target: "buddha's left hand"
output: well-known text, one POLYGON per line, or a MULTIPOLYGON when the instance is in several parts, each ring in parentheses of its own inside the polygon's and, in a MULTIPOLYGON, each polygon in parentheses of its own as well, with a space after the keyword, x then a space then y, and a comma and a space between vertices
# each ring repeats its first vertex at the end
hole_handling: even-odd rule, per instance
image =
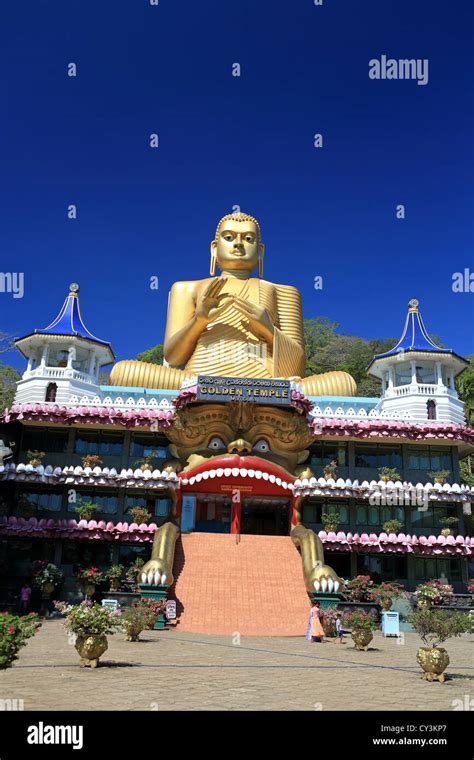
POLYGON ((274 331, 275 329, 268 310, 249 301, 238 297, 234 297, 234 303, 237 308, 249 322, 250 329, 255 335, 271 345, 273 344, 274 331))

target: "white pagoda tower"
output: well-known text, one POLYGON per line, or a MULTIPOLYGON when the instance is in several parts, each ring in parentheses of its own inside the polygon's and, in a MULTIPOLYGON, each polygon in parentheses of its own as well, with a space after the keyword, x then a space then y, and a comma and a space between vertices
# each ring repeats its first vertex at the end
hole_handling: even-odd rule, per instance
POLYGON ((79 286, 75 283, 71 283, 69 293, 57 317, 46 327, 15 340, 15 345, 28 361, 27 367, 18 385, 14 403, 54 403, 62 405, 68 403, 72 395, 94 399, 99 393, 99 372, 102 367, 115 361, 115 356, 109 343, 97 338, 88 331, 82 319, 78 297, 79 286))
POLYGON ((397 344, 386 353, 375 355, 367 369, 368 374, 382 379, 382 393, 379 411, 400 412, 408 412, 414 421, 422 422, 431 421, 465 423, 464 404, 459 400, 454 380, 469 364, 467 360, 448 349, 438 347, 429 337, 418 309, 419 303, 417 299, 412 299, 409 303, 408 313, 402 335, 397 344))

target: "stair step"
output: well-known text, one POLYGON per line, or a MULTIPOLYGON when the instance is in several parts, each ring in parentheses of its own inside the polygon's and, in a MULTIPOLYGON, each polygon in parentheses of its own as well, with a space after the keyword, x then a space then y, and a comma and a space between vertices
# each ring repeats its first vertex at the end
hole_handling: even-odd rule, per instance
POLYGON ((194 533, 182 535, 176 546, 174 569, 175 583, 168 596, 176 599, 179 618, 179 630, 226 635, 269 636, 304 636, 309 612, 309 600, 304 584, 301 557, 290 538, 286 536, 266 536, 242 535, 239 545, 231 534, 194 533))

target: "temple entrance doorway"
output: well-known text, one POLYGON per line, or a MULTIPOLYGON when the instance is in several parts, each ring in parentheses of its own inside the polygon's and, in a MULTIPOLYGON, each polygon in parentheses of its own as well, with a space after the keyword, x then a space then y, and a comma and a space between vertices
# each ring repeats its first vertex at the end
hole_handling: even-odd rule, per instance
POLYGON ((290 521, 291 517, 290 508, 290 501, 288 498, 268 497, 245 497, 241 509, 240 530, 241 534, 288 536, 290 532, 290 521))

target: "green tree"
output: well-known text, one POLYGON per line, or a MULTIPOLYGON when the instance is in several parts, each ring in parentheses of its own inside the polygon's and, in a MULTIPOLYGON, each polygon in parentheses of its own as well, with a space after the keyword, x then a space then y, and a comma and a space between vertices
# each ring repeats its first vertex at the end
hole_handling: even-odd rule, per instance
POLYGON ((474 354, 467 357, 470 362, 470 364, 455 380, 456 387, 459 397, 465 404, 466 417, 469 423, 470 424, 474 424, 474 354))
POLYGON ((16 390, 16 383, 20 380, 20 376, 16 370, 9 365, 0 362, 0 413, 12 405, 16 390))
POLYGON ((153 348, 149 349, 137 354, 136 359, 142 361, 160 365, 163 364, 163 344, 156 344, 153 348))

